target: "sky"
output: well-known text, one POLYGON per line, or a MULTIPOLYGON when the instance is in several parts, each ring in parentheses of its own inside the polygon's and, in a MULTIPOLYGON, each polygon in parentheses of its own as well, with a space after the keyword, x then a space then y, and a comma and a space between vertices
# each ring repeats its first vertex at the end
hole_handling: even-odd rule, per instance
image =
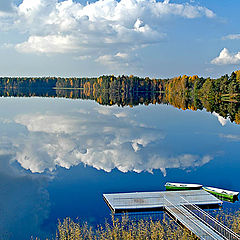
POLYGON ((240 39, 239 18, 240 0, 158 0, 99 0, 93 1, 75 0, 0 0, 0 76, 57 76, 68 77, 99 76, 104 74, 148 76, 158 78, 166 78, 185 74, 190 75, 196 74, 205 77, 217 77, 235 70, 240 69, 240 39))

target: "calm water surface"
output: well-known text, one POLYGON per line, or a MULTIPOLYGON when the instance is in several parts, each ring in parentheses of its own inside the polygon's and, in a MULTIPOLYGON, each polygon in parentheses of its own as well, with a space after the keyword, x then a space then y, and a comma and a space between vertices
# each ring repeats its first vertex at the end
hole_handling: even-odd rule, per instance
MULTIPOLYGON (((102 198, 102 193, 140 191, 151 191, 164 190, 164 182, 169 181, 199 183, 204 185, 224 188, 240 191, 239 175, 240 165, 239 153, 240 145, 240 126, 220 117, 215 113, 211 114, 204 111, 182 111, 171 106, 163 105, 140 106, 132 108, 106 107, 91 101, 41 98, 0 98, 0 105, 0 213, 0 239, 28 239, 32 236, 47 237, 54 235, 58 218, 62 219, 67 216, 89 222, 92 226, 101 223, 110 216, 110 212, 102 198)), ((223 209, 239 209, 239 203, 230 204, 224 203, 223 209)))

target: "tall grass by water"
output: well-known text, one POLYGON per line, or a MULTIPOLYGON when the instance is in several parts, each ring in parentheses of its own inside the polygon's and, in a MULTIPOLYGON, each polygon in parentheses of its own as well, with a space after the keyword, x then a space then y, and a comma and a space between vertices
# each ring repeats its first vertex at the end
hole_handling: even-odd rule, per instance
POLYGON ((95 230, 86 224, 80 225, 79 223, 75 222, 69 218, 67 218, 62 221, 64 222, 59 222, 57 234, 56 239, 61 240, 68 240, 93 239, 99 240, 108 239, 115 240, 119 239, 126 240, 150 239, 154 240, 161 239, 196 239, 195 236, 185 229, 183 229, 175 224, 176 223, 165 218, 162 220, 155 221, 151 220, 143 220, 135 221, 124 218, 120 221, 121 220, 113 218, 111 224, 106 223, 105 226, 100 226, 95 230))
MULTIPOLYGON (((129 220, 127 216, 123 216, 121 220, 113 218, 111 224, 106 222, 105 225, 100 225, 95 229, 90 226, 86 223, 82 224, 81 225, 79 221, 75 221, 70 218, 66 218, 62 221, 59 220, 57 228, 55 240, 80 240, 84 239, 95 240, 103 240, 107 239, 116 240, 144 240, 148 239, 149 240, 182 239, 182 240, 186 239, 199 239, 185 228, 176 224, 176 222, 167 217, 165 217, 161 220, 154 221, 150 219, 148 220, 139 220, 137 221, 129 220)), ((216 214, 215 217, 218 220, 223 223, 235 232, 240 234, 240 211, 233 213, 225 214, 222 212, 216 214)))

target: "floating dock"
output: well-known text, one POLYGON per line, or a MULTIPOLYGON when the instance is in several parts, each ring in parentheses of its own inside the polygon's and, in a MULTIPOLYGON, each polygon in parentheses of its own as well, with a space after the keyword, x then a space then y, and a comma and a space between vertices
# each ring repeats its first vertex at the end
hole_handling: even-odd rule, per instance
POLYGON ((114 213, 123 212, 137 212, 159 210, 163 210, 166 212, 179 223, 187 228, 200 239, 205 240, 222 240, 233 239, 239 240, 240 236, 219 222, 206 212, 201 209, 205 207, 213 208, 222 204, 222 202, 211 194, 203 190, 188 190, 186 191, 173 191, 151 192, 120 193, 114 194, 103 194, 103 197, 109 207, 114 213))
POLYGON ((211 205, 212 206, 217 206, 222 204, 222 202, 211 194, 203 190, 190 190, 186 191, 172 191, 150 192, 143 192, 125 193, 107 194, 103 194, 104 199, 110 208, 114 213, 122 212, 139 211, 137 212, 143 211, 164 210, 165 205, 165 199, 174 199, 178 199, 178 204, 183 204, 187 201, 198 206, 203 206, 203 207, 211 205))

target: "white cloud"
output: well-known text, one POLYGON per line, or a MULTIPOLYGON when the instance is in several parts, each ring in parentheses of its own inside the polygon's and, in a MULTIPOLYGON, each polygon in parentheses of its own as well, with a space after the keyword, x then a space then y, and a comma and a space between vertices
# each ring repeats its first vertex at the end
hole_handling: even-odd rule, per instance
POLYGON ((210 10, 204 7, 190 3, 181 4, 173 3, 169 1, 129 0, 99 0, 85 5, 69 0, 62 1, 52 0, 23 0, 19 6, 15 6, 15 15, 12 19, 12 25, 16 27, 28 36, 27 40, 16 45, 16 49, 21 52, 30 53, 28 52, 45 54, 58 53, 70 53, 74 52, 81 56, 95 55, 99 62, 106 64, 113 64, 117 61, 128 61, 128 55, 136 49, 161 41, 166 35, 162 29, 165 19, 176 17, 189 19, 201 17, 213 18, 216 15, 210 10))
POLYGON ((110 109, 106 108, 96 108, 96 111, 101 114, 104 115, 111 115, 112 113, 112 111, 110 109))
POLYGON ((140 67, 139 61, 140 57, 136 54, 131 53, 131 54, 124 52, 119 52, 113 55, 110 54, 104 55, 99 56, 96 60, 95 58, 95 62, 101 63, 101 64, 112 68, 113 69, 124 68, 129 66, 136 67, 136 66, 140 67))
POLYGON ((225 119, 227 118, 224 118, 217 113, 215 112, 213 112, 212 115, 216 116, 218 119, 219 123, 223 126, 224 126, 228 123, 226 122, 229 122, 229 118, 225 119))
POLYGON ((127 117, 127 113, 123 111, 121 112, 119 112, 114 115, 119 118, 123 118, 127 117))
POLYGON ((240 135, 228 134, 220 134, 220 137, 233 141, 240 141, 240 135))
POLYGON ((7 12, 3 11, 0 10, 0 17, 5 17, 9 15, 7 12))
POLYGON ((78 48, 79 47, 76 38, 75 40, 73 36, 66 35, 68 36, 56 35, 50 35, 46 36, 30 36, 27 42, 22 43, 16 45, 16 49, 21 52, 30 53, 34 52, 43 53, 58 53, 73 52, 77 52, 78 48))
POLYGON ((87 60, 92 58, 92 56, 88 55, 84 55, 80 56, 74 57, 75 60, 79 60, 82 61, 87 60))
POLYGON ((0 48, 5 49, 14 49, 15 45, 10 43, 5 43, 1 45, 0 48))
POLYGON ((116 60, 115 56, 109 55, 109 54, 107 55, 99 56, 96 60, 96 62, 100 63, 104 65, 111 65, 116 64, 116 60))
POLYGON ((207 154, 201 156, 187 153, 173 154, 164 150, 159 147, 165 139, 165 135, 159 129, 143 124, 137 120, 133 120, 131 116, 118 109, 111 109, 99 106, 88 111, 78 111, 67 114, 49 114, 21 115, 15 118, 15 122, 26 129, 26 133, 22 133, 13 139, 8 139, 9 145, 14 146, 9 148, 15 156, 13 157, 23 168, 35 173, 41 173, 45 171, 53 171, 59 166, 68 169, 73 166, 80 164, 91 166, 97 169, 109 172, 116 168, 123 172, 134 171, 138 173, 145 171, 151 172, 155 169, 160 169, 165 176, 167 168, 172 168, 189 169, 201 166, 210 161, 213 158, 207 154))
POLYGON ((169 168, 177 168, 184 169, 198 167, 203 165, 207 163, 213 159, 212 156, 208 155, 203 156, 202 158, 197 155, 189 154, 181 154, 181 155, 173 157, 165 158, 158 155, 153 155, 151 159, 150 158, 150 162, 149 166, 152 166, 148 169, 147 170, 151 172, 154 169, 161 169, 161 170, 165 177, 166 175, 166 169, 169 168))
POLYGON ((120 58, 127 59, 129 56, 129 54, 125 53, 118 52, 115 56, 120 58))
POLYGON ((57 115, 47 115, 45 116, 41 114, 36 114, 34 117, 30 118, 26 115, 17 116, 15 122, 20 124, 24 123, 24 124, 30 132, 35 132, 58 133, 73 133, 77 130, 76 127, 77 123, 78 123, 82 122, 77 120, 77 119, 65 116, 57 115), (47 124, 50 123, 52 124, 47 124), (45 126, 44 128, 42 127, 45 126))
POLYGON ((240 38, 240 34, 231 34, 226 36, 225 36, 221 39, 226 40, 239 40, 240 38))
POLYGON ((115 55, 107 55, 99 56, 95 61, 100 63, 104 65, 109 65, 114 67, 114 66, 118 68, 120 64, 124 66, 128 66, 129 64, 129 62, 133 62, 132 59, 133 61, 132 57, 128 59, 127 58, 129 55, 125 53, 120 53, 120 52, 115 55))
POLYGON ((220 53, 218 57, 214 58, 211 62, 212 64, 219 65, 227 65, 234 64, 232 65, 239 64, 240 64, 240 52, 239 52, 235 54, 230 53, 228 49, 226 48, 224 48, 220 53))

